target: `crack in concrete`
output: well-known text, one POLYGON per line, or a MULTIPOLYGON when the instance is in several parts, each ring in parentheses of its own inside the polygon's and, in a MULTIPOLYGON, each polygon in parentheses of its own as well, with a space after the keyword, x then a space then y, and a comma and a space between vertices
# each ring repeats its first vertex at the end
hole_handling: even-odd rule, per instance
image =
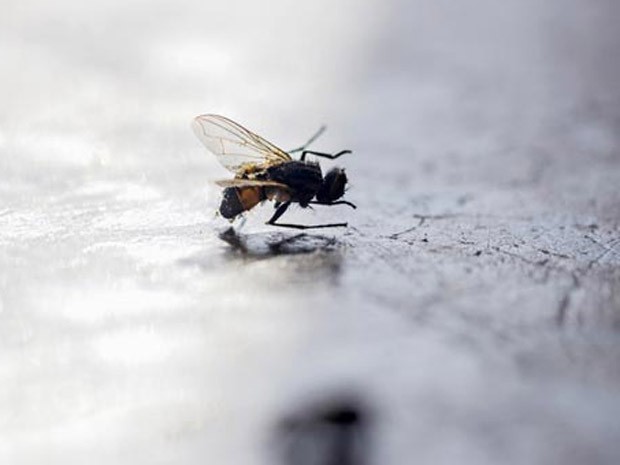
POLYGON ((616 249, 615 251, 616 246, 620 244, 620 239, 614 239, 608 244, 612 244, 610 246, 602 243, 596 239, 589 235, 583 236, 588 239, 603 249, 603 252, 597 256, 597 257, 590 261, 586 267, 587 270, 589 270, 598 263, 605 257, 611 253, 616 254, 616 249))

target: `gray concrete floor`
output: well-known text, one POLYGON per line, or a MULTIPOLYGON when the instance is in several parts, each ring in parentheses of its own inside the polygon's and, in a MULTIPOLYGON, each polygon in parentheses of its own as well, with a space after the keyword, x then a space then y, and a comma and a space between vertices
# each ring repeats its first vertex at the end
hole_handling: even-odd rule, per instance
POLYGON ((612 1, 444 1, 240 2, 108 2, 85 4, 69 1, 8 3, 0 20, 0 267, 0 462, 8 464, 68 463, 513 464, 611 464, 620 462, 620 118, 618 5, 612 1), (229 176, 201 146, 188 127, 193 116, 208 112, 226 114, 284 148, 296 147, 324 122, 330 129, 313 147, 321 151, 354 150, 337 163, 346 167, 352 185, 346 196, 360 208, 295 209, 287 219, 300 222, 349 221, 349 229, 303 234, 264 226, 272 207, 256 208, 232 237, 226 222, 213 216, 221 193, 211 181, 229 176))

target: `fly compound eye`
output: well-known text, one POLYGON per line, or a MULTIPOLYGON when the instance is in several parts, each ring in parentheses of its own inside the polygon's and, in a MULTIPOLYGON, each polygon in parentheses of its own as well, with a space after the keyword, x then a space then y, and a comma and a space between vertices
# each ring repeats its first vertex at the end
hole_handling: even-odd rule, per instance
POLYGON ((319 203, 330 203, 342 197, 344 194, 347 181, 347 177, 343 169, 339 168, 332 168, 325 176, 321 187, 316 197, 319 203))

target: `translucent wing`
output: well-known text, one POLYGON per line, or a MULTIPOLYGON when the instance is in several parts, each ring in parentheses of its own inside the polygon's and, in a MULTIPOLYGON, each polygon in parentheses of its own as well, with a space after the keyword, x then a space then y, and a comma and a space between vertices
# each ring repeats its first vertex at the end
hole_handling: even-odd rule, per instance
POLYGON ((264 139, 229 119, 218 115, 208 114, 195 117, 192 126, 195 133, 209 151, 213 153, 224 167, 235 173, 242 172, 246 166, 261 165, 268 166, 293 160, 287 153, 264 139))
POLYGON ((290 202, 294 192, 287 185, 272 181, 243 179, 235 178, 237 179, 215 181, 218 185, 225 188, 234 187, 238 188, 238 192, 243 192, 247 189, 254 191, 257 188, 264 188, 262 190, 264 197, 258 197, 261 201, 266 199, 278 202, 290 202))
POLYGON ((288 191, 291 189, 286 185, 278 182, 265 180, 236 179, 231 179, 229 180, 219 180, 214 182, 221 187, 241 187, 239 188, 248 187, 272 187, 282 189, 288 191))

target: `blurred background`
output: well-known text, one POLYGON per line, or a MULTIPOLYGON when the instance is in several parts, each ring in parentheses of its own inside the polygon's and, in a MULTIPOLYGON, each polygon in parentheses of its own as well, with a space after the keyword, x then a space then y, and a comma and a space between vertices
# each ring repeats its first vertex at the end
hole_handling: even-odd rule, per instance
POLYGON ((620 50, 620 4, 612 0, 476 0, 240 1, 108 1, 104 2, 1 0, 0 50, 0 462, 8 464, 63 463, 508 463, 619 463, 620 307, 619 243, 620 50), (217 236, 228 225, 214 215, 221 194, 211 181, 230 176, 200 144, 189 128, 193 117, 204 112, 227 115, 286 150, 301 145, 324 123, 329 129, 312 147, 329 153, 350 148, 354 153, 339 159, 352 181, 347 197, 361 208, 292 211, 287 220, 309 223, 347 220, 351 229, 300 237, 263 226, 272 211, 267 205, 250 214, 237 251, 217 236))

